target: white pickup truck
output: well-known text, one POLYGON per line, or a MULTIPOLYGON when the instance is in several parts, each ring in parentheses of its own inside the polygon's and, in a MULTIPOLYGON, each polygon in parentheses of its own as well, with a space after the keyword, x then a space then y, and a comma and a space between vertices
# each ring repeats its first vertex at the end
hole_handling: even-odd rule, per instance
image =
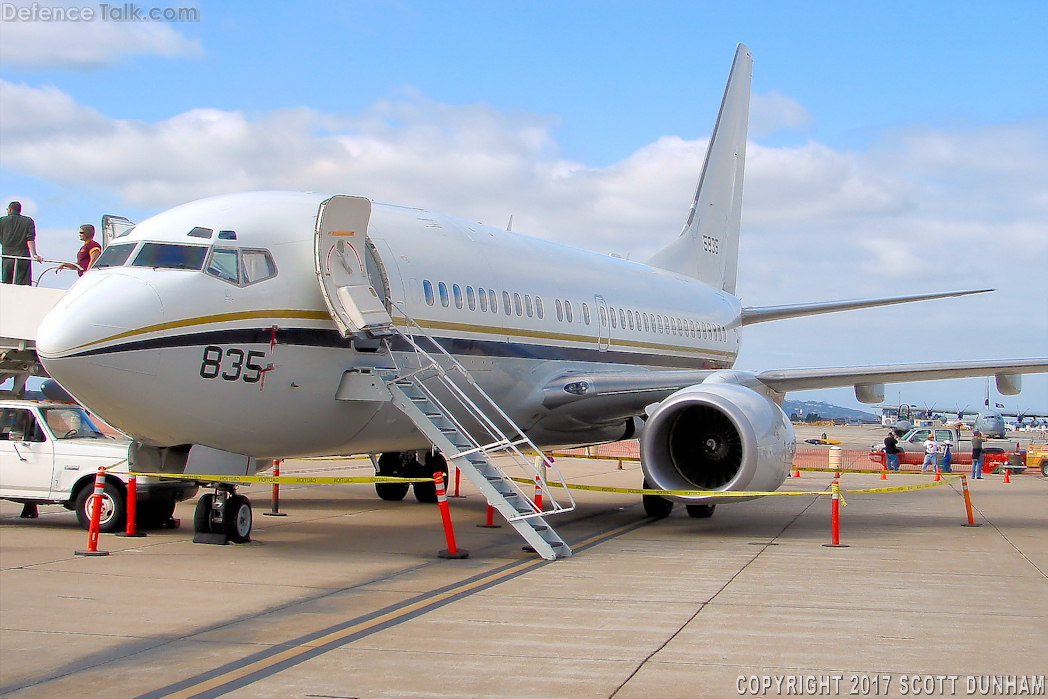
MULTIPOLYGON (((26 504, 23 515, 28 517, 38 504, 60 504, 69 509, 75 509, 79 523, 86 528, 90 518, 88 506, 97 468, 120 464, 114 471, 125 471, 130 441, 118 436, 107 435, 96 427, 86 412, 77 404, 18 400, 0 400, 0 498, 26 504)), ((194 497, 199 487, 193 482, 142 477, 138 479, 136 490, 136 522, 146 526, 159 526, 170 520, 176 503, 194 497)), ((100 532, 119 532, 125 525, 126 501, 126 477, 113 473, 107 474, 100 517, 100 532)))

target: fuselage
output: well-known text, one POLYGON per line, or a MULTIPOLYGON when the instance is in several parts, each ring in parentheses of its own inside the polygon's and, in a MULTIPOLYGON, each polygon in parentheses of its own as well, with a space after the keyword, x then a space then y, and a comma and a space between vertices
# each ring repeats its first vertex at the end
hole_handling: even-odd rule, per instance
MULTIPOLYGON (((255 192, 214 197, 180 206, 146 220, 108 246, 99 268, 85 274, 42 322, 36 346, 46 369, 80 402, 139 441, 156 446, 198 444, 258 458, 391 451, 429 446, 413 426, 388 404, 334 399, 343 372, 358 367, 390 367, 409 359, 405 343, 344 338, 336 328, 319 287, 314 247, 318 210, 326 196, 291 192, 255 192)), ((622 438, 625 430, 621 418, 605 423, 543 408, 540 389, 552 378, 576 371, 706 369, 731 368, 738 353, 740 305, 735 297, 687 276, 417 209, 375 203, 367 230, 369 245, 367 269, 373 287, 392 302, 388 307, 395 326, 407 327, 409 317, 466 366, 486 392, 540 445, 588 443, 622 438)))

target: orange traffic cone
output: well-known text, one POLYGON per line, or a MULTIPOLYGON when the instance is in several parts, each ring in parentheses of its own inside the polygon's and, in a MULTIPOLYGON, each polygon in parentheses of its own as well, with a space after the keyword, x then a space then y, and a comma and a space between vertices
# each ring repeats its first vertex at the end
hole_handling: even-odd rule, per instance
POLYGON ((1003 470, 1004 470, 1004 478, 1003 483, 1010 483, 1010 470, 1009 470, 1006 465, 1003 470))
POLYGON ((887 480, 887 476, 886 465, 882 463, 882 468, 880 476, 881 481, 882 480, 887 480))
POLYGON ((935 469, 935 474, 934 481, 941 481, 940 469, 937 465, 935 469))
POLYGON ((800 473, 799 468, 795 468, 793 474, 794 479, 795 478, 799 478, 800 477, 800 473))

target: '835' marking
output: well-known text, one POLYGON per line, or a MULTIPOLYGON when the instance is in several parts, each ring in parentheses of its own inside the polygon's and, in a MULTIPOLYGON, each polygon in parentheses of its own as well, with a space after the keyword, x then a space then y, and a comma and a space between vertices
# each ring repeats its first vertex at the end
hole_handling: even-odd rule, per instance
POLYGON ((218 346, 208 346, 204 348, 199 374, 202 379, 214 379, 220 377, 226 381, 236 381, 241 380, 247 383, 255 383, 261 380, 265 367, 256 363, 256 360, 264 359, 266 355, 265 351, 248 350, 232 347, 224 349, 218 346))

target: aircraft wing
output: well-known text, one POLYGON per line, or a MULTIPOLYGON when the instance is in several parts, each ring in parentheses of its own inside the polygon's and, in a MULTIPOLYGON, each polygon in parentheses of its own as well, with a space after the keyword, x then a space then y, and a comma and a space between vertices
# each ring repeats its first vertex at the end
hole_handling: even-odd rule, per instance
POLYGON ((848 386, 933 380, 996 375, 1005 376, 1048 372, 1048 358, 927 363, 920 364, 774 370, 759 373, 755 376, 760 382, 778 392, 805 390, 848 386))
POLYGON ((618 371, 567 373, 548 381, 542 389, 544 407, 554 411, 565 406, 574 414, 600 422, 610 419, 641 414, 649 404, 661 401, 679 389, 701 383, 714 374, 723 375, 727 381, 758 388, 758 383, 779 394, 794 391, 851 386, 864 387, 881 384, 996 375, 1017 386, 1014 377, 1025 373, 1048 373, 1048 358, 1024 359, 929 363, 897 365, 772 370, 756 373, 737 370, 637 371, 618 371))

